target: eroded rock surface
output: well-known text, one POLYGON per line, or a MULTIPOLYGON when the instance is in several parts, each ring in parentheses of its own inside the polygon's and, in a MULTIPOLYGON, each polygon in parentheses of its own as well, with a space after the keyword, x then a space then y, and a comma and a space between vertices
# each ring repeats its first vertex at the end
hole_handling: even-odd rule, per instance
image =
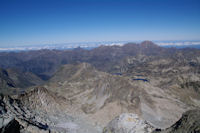
MULTIPOLYGON (((32 133, 58 132, 67 133, 99 133, 101 132, 101 128, 94 125, 92 125, 83 118, 79 117, 71 116, 64 112, 60 111, 58 111, 60 110, 55 108, 56 111, 48 111, 48 112, 44 109, 46 106, 42 107, 41 105, 41 109, 35 109, 35 110, 31 107, 35 107, 35 104, 27 104, 26 106, 26 102, 23 102, 18 99, 13 98, 9 96, 5 96, 1 95, 0 100, 0 131, 3 133, 11 132, 32 133)), ((47 98, 46 101, 43 98, 43 104, 45 105, 47 104, 49 100, 47 98)), ((38 91, 37 87, 34 91, 38 91)), ((51 104, 55 105, 58 103, 53 103, 51 104)), ((40 104, 39 100, 36 102, 40 104)), ((29 99, 30 101, 35 102, 33 101, 29 99)), ((51 101, 54 102, 56 101, 51 101)), ((53 109, 52 107, 51 110, 53 109)))
POLYGON ((191 110, 186 112, 182 115, 182 116, 180 120, 179 120, 174 124, 170 127, 164 130, 159 131, 155 131, 152 133, 200 133, 200 110, 191 110))
POLYGON ((153 131, 153 127, 146 121, 139 118, 138 115, 129 113, 126 113, 122 114, 114 119, 104 128, 103 133, 151 133, 153 131))

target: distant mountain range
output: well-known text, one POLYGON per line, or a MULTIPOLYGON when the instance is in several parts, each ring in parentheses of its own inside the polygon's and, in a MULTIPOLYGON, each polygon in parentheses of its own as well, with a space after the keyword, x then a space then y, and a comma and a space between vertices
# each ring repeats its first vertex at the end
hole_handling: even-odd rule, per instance
MULTIPOLYGON (((83 42, 71 43, 53 44, 44 44, 38 45, 40 44, 32 45, 23 46, 7 47, 0 47, 0 52, 4 52, 15 51, 15 52, 24 51, 36 50, 49 49, 66 50, 69 49, 67 50, 78 48, 78 47, 89 50, 100 46, 102 45, 107 46, 111 46, 116 45, 121 46, 131 41, 103 41, 101 42, 83 42)), ((168 47, 185 48, 187 47, 192 48, 200 48, 200 41, 192 40, 194 41, 152 41, 156 44, 163 47, 168 47)), ((133 42, 139 43, 143 42, 141 41, 135 41, 133 42)))

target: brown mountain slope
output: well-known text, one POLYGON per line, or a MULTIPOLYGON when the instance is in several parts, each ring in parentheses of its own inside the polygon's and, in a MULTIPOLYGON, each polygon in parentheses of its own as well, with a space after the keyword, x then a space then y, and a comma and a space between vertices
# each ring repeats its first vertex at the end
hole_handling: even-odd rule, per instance
POLYGON ((123 76, 132 78, 134 80, 145 80, 151 84, 153 86, 158 87, 164 90, 165 90, 172 95, 178 96, 180 100, 181 100, 185 103, 195 106, 200 107, 200 96, 199 89, 200 83, 199 85, 200 77, 200 60, 199 56, 187 57, 186 55, 186 57, 180 52, 179 52, 173 57, 165 57, 165 58, 157 56, 152 56, 140 55, 136 56, 128 57, 121 62, 120 65, 115 66, 116 68, 116 73, 118 73, 123 76))
POLYGON ((84 112, 89 113, 95 112, 104 106, 106 103, 115 101, 116 100, 125 100, 126 98, 127 97, 122 95, 128 95, 131 91, 133 96, 137 97, 137 92, 139 91, 132 92, 136 89, 130 84, 128 80, 121 77, 111 75, 104 72, 97 71, 96 69, 89 64, 85 63, 80 63, 82 64, 72 65, 65 65, 61 67, 49 81, 47 85, 49 89, 58 93, 64 96, 68 99, 80 109, 81 108, 84 112))
POLYGON ((68 112, 74 113, 79 111, 79 114, 84 114, 90 119, 104 125, 108 123, 111 119, 124 112, 136 113, 152 123, 157 127, 162 128, 169 126, 178 119, 185 110, 187 110, 187 106, 163 90, 157 87, 152 86, 149 82, 146 82, 138 80, 133 80, 127 77, 120 76, 116 75, 112 75, 107 73, 98 71, 94 67, 89 64, 85 63, 80 63, 82 64, 66 65, 62 66, 54 75, 45 86, 52 91, 57 93, 65 98, 70 101, 70 106, 68 106, 68 112))

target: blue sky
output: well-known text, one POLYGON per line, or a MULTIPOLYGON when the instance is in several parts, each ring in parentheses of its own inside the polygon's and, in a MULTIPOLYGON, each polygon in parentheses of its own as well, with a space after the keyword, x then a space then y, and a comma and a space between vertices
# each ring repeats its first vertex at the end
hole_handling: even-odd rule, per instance
POLYGON ((9 46, 17 46, 39 44, 45 44, 73 42, 98 41, 113 41, 122 40, 120 41, 135 40, 200 40, 200 0, 70 0, 0 0, 0 47, 9 46))

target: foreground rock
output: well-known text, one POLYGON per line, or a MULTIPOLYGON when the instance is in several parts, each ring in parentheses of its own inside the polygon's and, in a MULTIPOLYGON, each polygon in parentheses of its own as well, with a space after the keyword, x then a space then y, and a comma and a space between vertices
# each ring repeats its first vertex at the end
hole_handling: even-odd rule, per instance
POLYGON ((58 103, 55 102, 60 101, 62 100, 58 99, 54 99, 51 95, 51 92, 49 92, 44 88, 37 88, 32 91, 21 96, 20 95, 20 99, 8 96, 0 95, 0 132, 3 133, 40 133, 51 132, 58 133, 56 132, 69 133, 100 133, 102 128, 98 128, 94 125, 92 125, 81 117, 71 116, 68 114, 59 109, 60 108, 61 108, 58 103), (29 97, 29 99, 26 99, 26 96, 30 96, 31 93, 33 97, 29 97), (52 104, 52 106, 47 107, 47 105, 49 105, 52 104), (35 95, 37 94, 41 96, 40 97, 35 95), (54 104, 55 108, 52 108, 54 104), (41 106, 41 109, 39 109, 39 106, 41 106), (47 111, 48 108, 51 111, 47 111), (34 98, 38 98, 37 100, 34 98), (35 105, 38 104, 38 106, 35 105), (46 97, 41 97, 44 96, 46 97))
POLYGON ((107 127, 104 128, 103 133, 151 133, 153 131, 153 127, 146 121, 139 118, 138 115, 129 113, 126 113, 122 114, 111 121, 107 126, 107 127))
POLYGON ((79 116, 71 116, 69 113, 60 111, 56 109, 54 110, 53 106, 46 107, 46 105, 52 104, 57 108, 61 108, 57 102, 60 102, 66 99, 53 99, 57 97, 52 96, 53 93, 44 88, 37 88, 32 91, 18 97, 19 99, 12 97, 8 96, 0 95, 0 132, 3 133, 35 133, 52 132, 57 133, 55 132, 70 133, 101 133, 99 132, 108 133, 152 133, 150 132, 157 133, 200 133, 200 110, 192 110, 184 113, 181 119, 169 128, 163 130, 157 129, 151 124, 145 120, 141 119, 138 115, 131 113, 124 113, 120 115, 114 119, 103 129, 95 124, 89 123, 89 120, 79 116), (51 112, 47 111, 47 109, 52 110, 51 112), (36 94, 40 95, 39 98, 36 94), (28 95, 29 99, 26 98, 28 95), (38 107, 41 106, 41 109, 38 107), (38 106, 35 105, 38 104, 38 106))
POLYGON ((200 110, 198 109, 194 110, 192 110, 185 112, 179 120, 174 124, 170 127, 166 129, 160 130, 162 129, 156 129, 146 121, 139 118, 136 114, 132 114, 128 113, 122 114, 114 119, 104 128, 103 133, 200 133, 200 110))
POLYGON ((0 129, 2 133, 7 133, 7 132, 11 133, 22 132, 49 132, 49 127, 47 126, 51 124, 47 117, 45 117, 45 115, 41 113, 40 114, 27 108, 23 106, 19 100, 11 98, 10 96, 5 96, 1 95, 0 98, 0 129))
POLYGON ((154 133, 200 133, 200 110, 191 110, 186 112, 182 115, 182 116, 180 120, 178 121, 173 125, 171 127, 164 130, 158 131, 154 131, 154 133))

